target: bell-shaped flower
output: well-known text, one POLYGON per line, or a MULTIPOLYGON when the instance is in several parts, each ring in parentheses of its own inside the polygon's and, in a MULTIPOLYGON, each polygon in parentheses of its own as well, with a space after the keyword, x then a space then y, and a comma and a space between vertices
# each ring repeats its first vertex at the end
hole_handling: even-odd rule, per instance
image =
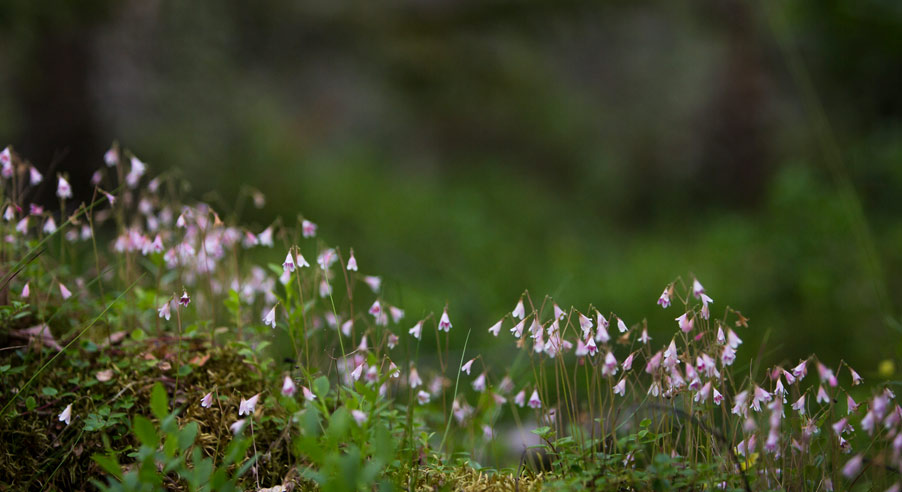
POLYGON ((272 227, 268 227, 257 236, 259 244, 264 246, 271 247, 274 245, 273 236, 273 231, 272 227))
POLYGON ((703 293, 700 297, 702 301, 702 308, 700 311, 700 316, 706 320, 710 318, 709 304, 713 303, 713 301, 710 297, 703 293))
POLYGON ((167 300, 158 310, 158 318, 165 318, 165 320, 169 321, 171 317, 171 300, 167 300))
POLYGON ((826 392, 823 386, 824 385, 820 385, 817 392, 816 401, 819 403, 827 403, 831 400, 829 396, 826 392))
POLYGON ((263 321, 265 325, 271 326, 271 328, 276 328, 276 308, 275 306, 263 317, 263 321))
POLYGON ((807 374, 807 360, 803 360, 794 368, 791 371, 798 381, 801 381, 807 374))
POLYGON ((58 420, 61 422, 65 422, 67 426, 71 423, 72 405, 70 402, 65 408, 58 416, 58 420))
POLYGON ((472 386, 475 391, 480 392, 484 391, 486 387, 486 373, 484 372, 473 381, 472 386))
POLYGON ((423 321, 421 320, 416 323, 410 330, 409 328, 409 334, 411 335, 418 340, 421 338, 422 331, 423 325, 423 321))
POLYGON ((578 339, 575 354, 578 357, 584 357, 588 355, 588 351, 586 347, 586 344, 580 339, 578 339))
POLYGON ((626 385, 626 381, 624 376, 613 388, 613 392, 621 396, 625 396, 626 385))
POLYGON ((187 307, 190 303, 191 299, 186 290, 183 290, 183 294, 182 295, 179 299, 179 304, 183 306, 183 307, 187 307))
POLYGON ((447 311, 447 306, 444 310, 439 322, 438 330, 441 331, 449 332, 452 327, 452 324, 449 318, 447 311))
POLYGON ((659 297, 657 301, 658 305, 665 309, 671 305, 671 300, 670 296, 671 286, 667 286, 659 297))
POLYGON ((618 363, 616 359, 610 351, 606 353, 604 362, 601 369, 601 374, 604 376, 612 376, 616 374, 618 370, 618 363))
POLYGON ((721 405, 721 402, 722 404, 724 398, 722 394, 716 389, 718 388, 712 388, 713 396, 713 400, 712 400, 715 405, 721 405))
POLYGON ((690 318, 690 314, 691 313, 687 312, 682 315, 674 319, 678 322, 679 327, 684 333, 688 333, 693 329, 694 319, 690 318))
POLYGON ((212 405, 212 392, 210 392, 203 396, 200 402, 201 406, 204 408, 210 408, 212 405))
POLYGON ((862 383, 863 379, 855 370, 850 367, 849 366, 849 370, 851 375, 852 381, 852 386, 856 386, 862 383))
POLYGON ((528 401, 528 407, 535 409, 541 408, 542 405, 537 390, 534 390, 530 397, 528 401))
POLYGON ((291 397, 297 392, 297 388, 294 382, 291 377, 286 375, 283 381, 283 384, 281 389, 281 393, 285 396, 291 397))
POLYGON ((30 185, 35 186, 41 183, 43 179, 42 174, 35 168, 32 165, 29 169, 30 185))
POLYGON ((526 397, 525 390, 520 390, 522 391, 518 392, 514 399, 514 403, 518 406, 522 408, 526 403, 526 397))
POLYGON ((693 281, 692 290, 693 294, 696 298, 700 298, 700 297, 705 291, 705 290, 701 283, 696 279, 693 281))
POLYGON ((378 299, 374 301, 374 302, 369 309, 369 314, 376 316, 382 313, 382 309, 380 301, 378 299))
POLYGON ((417 392, 417 399, 419 404, 423 405, 429 403, 431 396, 428 392, 421 390, 417 392))
POLYGON ((618 317, 617 325, 620 333, 624 333, 628 331, 628 327, 622 319, 618 317))
POLYGON ((582 331, 582 337, 585 338, 587 337, 593 327, 592 320, 588 317, 581 313, 580 313, 578 318, 580 327, 582 331))
POLYGON ((247 419, 241 419, 230 425, 230 429, 235 436, 239 435, 243 429, 247 422, 247 419))
POLYGON ((398 324, 400 320, 404 318, 405 314, 404 310, 394 306, 388 306, 389 310, 393 323, 398 324))
POLYGON ((461 366, 461 372, 465 372, 468 376, 470 374, 471 368, 475 360, 475 358, 468 361, 461 366))
POLYGON ((259 393, 248 399, 242 399, 239 406, 239 416, 244 415, 252 415, 254 411, 260 395, 259 393))
POLYGON ((504 320, 500 320, 493 325, 493 326, 488 329, 489 333, 496 337, 499 335, 500 330, 502 326, 502 321, 504 320))
POLYGON ((598 349, 594 339, 590 337, 588 339, 587 337, 586 348, 587 352, 590 356, 594 356, 598 351, 598 349))
POLYGON ((843 476, 850 480, 852 480, 856 478, 860 472, 863 466, 863 454, 858 454, 846 462, 842 469, 843 476))
POLYGON ((852 395, 847 395, 847 413, 850 414, 854 413, 859 408, 860 404, 856 403, 852 397, 850 396, 852 395))
POLYGON ((302 222, 302 234, 304 238, 310 238, 315 236, 318 226, 314 223, 308 220, 304 219, 302 222))
POLYGON ((21 297, 24 298, 28 298, 30 295, 30 291, 29 282, 26 282, 21 292, 21 297))
POLYGON ((798 412, 801 417, 805 414, 806 396, 804 393, 797 401, 792 404, 792 409, 798 412))
POLYGON ((410 388, 414 389, 423 384, 421 379, 416 368, 412 367, 410 371, 410 374, 408 378, 408 383, 410 388))
POLYGON ((64 285, 61 283, 58 284, 62 299, 65 300, 69 299, 72 295, 71 291, 64 285))
POLYGON ((624 371, 630 371, 631 369, 634 358, 634 354, 632 353, 627 356, 627 357, 624 361, 621 366, 624 371))
POLYGON ((61 176, 58 179, 57 197, 63 199, 73 198, 72 189, 70 185, 66 179, 61 176))
POLYGON ((5 178, 10 178, 14 173, 14 168, 13 170, 11 151, 8 145, 0 154, 0 164, 2 164, 2 169, 0 169, 0 175, 5 178))
POLYGON ((751 408, 757 412, 761 410, 761 403, 771 402, 774 396, 759 386, 755 385, 754 390, 751 406, 751 408))
POLYGON ((641 335, 638 339, 638 341, 644 344, 646 344, 652 339, 648 334, 647 327, 643 327, 643 329, 641 335))
POLYGON ((285 259, 282 265, 284 272, 293 273, 296 267, 295 261, 290 251, 287 254, 285 259))
POLYGON ((697 391, 694 397, 693 401, 704 404, 710 396, 712 386, 710 381, 708 381, 697 391))
MULTIPOLYGON (((596 333, 594 339, 597 342, 604 344, 608 343, 610 340, 610 336, 607 330, 607 325, 605 324, 597 323, 596 333)), ((598 317, 601 317, 600 313, 598 317)))
POLYGON ((346 269, 349 271, 358 271, 358 266, 357 261, 354 255, 353 248, 350 252, 350 256, 348 260, 347 259, 346 269))
POLYGON ((511 314, 512 314, 512 317, 523 320, 525 317, 525 309, 522 297, 518 302, 511 314))

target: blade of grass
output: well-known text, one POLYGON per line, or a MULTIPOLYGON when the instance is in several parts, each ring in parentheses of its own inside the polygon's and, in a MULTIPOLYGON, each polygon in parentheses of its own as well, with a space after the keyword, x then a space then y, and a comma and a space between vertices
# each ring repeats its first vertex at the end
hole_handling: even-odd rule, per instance
MULTIPOLYGON (((467 335, 465 341, 461 354, 460 363, 457 372, 457 376, 455 382, 454 395, 453 393, 452 404, 456 399, 461 371, 464 361, 468 340, 472 329, 468 329, 467 335)), ((453 415, 448 415, 447 423, 438 451, 441 454, 447 435, 449 431, 453 415)))

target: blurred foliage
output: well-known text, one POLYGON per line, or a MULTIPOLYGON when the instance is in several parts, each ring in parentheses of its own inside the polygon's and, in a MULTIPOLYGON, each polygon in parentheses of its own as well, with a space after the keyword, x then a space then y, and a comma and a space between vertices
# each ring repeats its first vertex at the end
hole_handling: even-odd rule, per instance
POLYGON ((236 198, 248 185, 266 192, 265 210, 241 209, 247 221, 299 213, 322 224, 324 236, 340 244, 359 244, 361 269, 386 275, 386 298, 405 305, 414 316, 451 304, 459 347, 469 327, 476 343, 491 343, 485 330, 514 305, 523 288, 584 309, 590 302, 633 323, 648 315, 652 336, 670 332, 676 312, 656 310, 654 301, 667 282, 690 270, 708 287, 718 310, 732 304, 752 319, 748 343, 764 342, 766 360, 793 362, 816 351, 827 361, 844 356, 865 375, 876 373, 878 358, 901 355, 898 310, 902 289, 902 143, 899 58, 902 54, 902 6, 885 0, 855 2, 800 0, 756 4, 727 0, 691 3, 449 1, 333 2, 79 2, 11 0, 0 5, 0 136, 46 172, 68 171, 84 197, 88 177, 112 139, 122 140, 154 168, 182 174, 194 184, 192 192, 224 211, 236 211, 236 198), (840 172, 825 164, 825 142, 815 137, 820 107, 833 127, 826 142, 839 148, 840 172), (791 75, 800 70, 814 81, 809 89, 791 75))

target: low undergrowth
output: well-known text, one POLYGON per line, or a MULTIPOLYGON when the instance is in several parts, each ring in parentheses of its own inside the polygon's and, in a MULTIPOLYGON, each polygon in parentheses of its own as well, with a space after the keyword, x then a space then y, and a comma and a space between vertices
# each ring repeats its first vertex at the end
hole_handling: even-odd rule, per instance
MULTIPOLYGON (((523 294, 512 310, 482 328, 498 338, 492 350, 479 353, 468 347, 472 328, 455 327, 453 305, 411 318, 349 249, 330 244, 317 235, 317 225, 303 217, 252 230, 203 203, 185 203, 181 184, 165 176, 148 179, 144 162, 114 145, 92 182, 96 190, 90 203, 74 204, 66 176, 44 177, 9 148, 0 155, 3 180, 2 264, 0 376, 2 383, 0 490, 555 490, 900 490, 898 473, 902 465, 902 411, 889 387, 864 380, 844 362, 828 364, 814 356, 768 368, 738 354, 749 319, 713 298, 696 278, 668 282, 654 308, 675 311, 673 327, 649 327, 645 321, 629 322, 597 306, 562 308, 556 300, 523 294), (50 182, 56 187, 60 208, 48 211, 30 202, 34 189, 50 182), (464 344, 452 343, 451 330, 466 330, 464 344)), ((238 200, 260 205, 264 195, 251 189, 238 200)))

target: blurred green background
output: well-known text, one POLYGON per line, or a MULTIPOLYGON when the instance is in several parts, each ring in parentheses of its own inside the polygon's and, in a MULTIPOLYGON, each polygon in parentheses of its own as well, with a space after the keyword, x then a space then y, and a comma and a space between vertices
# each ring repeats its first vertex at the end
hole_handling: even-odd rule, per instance
POLYGON ((102 165, 102 154, 116 139, 148 163, 151 172, 175 171, 191 181, 195 195, 228 212, 243 185, 265 191, 267 207, 243 212, 243 221, 261 228, 275 217, 301 214, 319 223, 322 238, 355 249, 363 271, 385 275, 386 299, 408 308, 409 320, 450 303, 458 344, 470 327, 478 344, 492 343, 485 330, 514 305, 523 290, 582 308, 591 303, 634 324, 647 317, 657 344, 674 331, 676 310, 663 311, 654 304, 663 287, 678 276, 698 275, 715 301, 715 313, 731 304, 752 319, 742 332, 748 356, 766 339, 766 360, 793 362, 814 352, 835 365, 843 357, 865 375, 873 375, 879 359, 901 355, 898 302, 902 296, 902 3, 884 0, 837 0, 646 2, 411 0, 331 2, 112 0, 6 0, 0 6, 0 144, 11 144, 44 172, 68 171, 83 198, 90 173, 102 165))

